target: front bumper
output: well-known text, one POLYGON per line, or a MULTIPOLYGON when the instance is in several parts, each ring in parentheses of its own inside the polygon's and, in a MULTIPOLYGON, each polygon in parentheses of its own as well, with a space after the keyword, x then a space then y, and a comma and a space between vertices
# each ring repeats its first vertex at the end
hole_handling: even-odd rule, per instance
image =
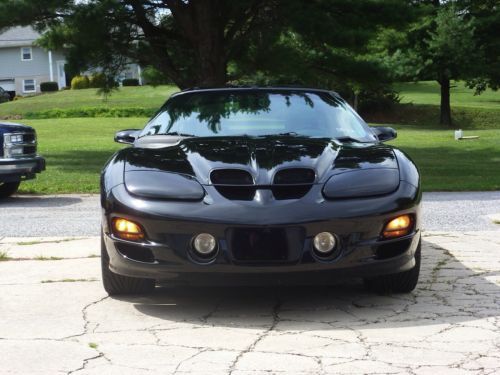
POLYGON ((117 274, 134 277, 175 280, 192 283, 203 280, 227 285, 233 277, 248 283, 272 282, 295 283, 324 282, 339 277, 364 277, 395 273, 411 269, 415 264, 414 256, 420 240, 420 192, 409 185, 402 184, 396 193, 387 196, 353 200, 296 202, 258 207, 253 207, 229 201, 227 207, 215 207, 200 202, 190 203, 140 200, 130 195, 122 185, 114 188, 104 201, 103 229, 105 245, 110 258, 110 269, 117 274), (279 262, 243 262, 235 257, 234 246, 231 241, 231 233, 236 228, 261 230, 278 228, 295 233, 300 232, 299 237, 294 237, 299 247, 295 257, 279 262), (142 244, 122 240, 115 237, 109 230, 110 219, 120 216, 139 223, 144 227, 148 240, 142 244), (219 249, 216 259, 207 263, 202 263, 192 257, 190 250, 193 236, 202 232, 209 232, 217 238, 219 249), (379 240, 384 223, 396 216, 405 213, 413 214, 416 219, 414 230, 407 236, 392 240, 379 240), (336 233, 340 241, 338 253, 332 259, 319 259, 312 250, 312 239, 318 233, 325 231, 336 233), (210 210, 220 210, 212 216, 210 210))
POLYGON ((39 173, 45 170, 45 159, 40 156, 36 156, 32 157, 0 159, 0 182, 12 182, 34 178, 36 173, 39 173))

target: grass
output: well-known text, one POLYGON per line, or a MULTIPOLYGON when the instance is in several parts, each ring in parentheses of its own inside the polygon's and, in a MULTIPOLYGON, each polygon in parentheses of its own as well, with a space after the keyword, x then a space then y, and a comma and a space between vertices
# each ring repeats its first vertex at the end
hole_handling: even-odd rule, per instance
POLYGON ((122 129, 133 128, 142 128, 148 119, 142 118, 87 118, 81 119, 27 120, 23 122, 36 128, 39 139, 39 152, 47 159, 47 170, 38 175, 36 180, 27 181, 21 185, 21 192, 28 193, 98 193, 99 174, 105 163, 114 152, 122 147, 113 141, 115 132, 122 129))
POLYGON ((61 257, 49 256, 49 257, 41 255, 36 255, 38 256, 35 256, 34 260, 43 261, 49 261, 62 260, 65 259, 61 257))
POLYGON ((61 110, 74 110, 93 108, 109 109, 117 108, 126 109, 131 107, 136 108, 144 108, 152 110, 159 108, 172 93, 178 91, 178 88, 174 86, 159 86, 155 88, 148 86, 143 86, 139 87, 122 87, 105 100, 96 93, 97 89, 73 90, 68 90, 28 97, 12 102, 0 104, 0 118, 6 117, 13 118, 17 117, 22 118, 26 117, 26 114, 58 109, 61 110))
MULTIPOLYGON (((496 92, 488 89, 480 95, 474 95, 474 90, 468 89, 463 82, 453 82, 451 90, 451 104, 452 108, 477 108, 500 111, 500 92, 496 92)), ((440 89, 438 84, 434 81, 422 81, 414 83, 401 83, 394 85, 395 90, 400 92, 401 103, 411 103, 421 105, 438 105, 440 102, 440 89)))
POLYGON ((67 279, 57 280, 52 280, 50 279, 46 280, 42 280, 41 283, 66 283, 85 282, 93 282, 98 281, 98 280, 94 278, 88 279, 77 279, 65 278, 67 279))
POLYGON ((8 252, 4 251, 0 251, 0 261, 7 261, 11 259, 8 255, 8 252))
POLYGON ((463 191, 486 190, 500 190, 500 138, 500 129, 468 131, 464 135, 477 135, 481 138, 474 140, 454 141, 454 133, 450 130, 422 129, 406 126, 394 126, 398 131, 398 138, 390 143, 400 148, 409 154, 416 163, 421 171, 423 187, 425 191, 463 191))
MULTIPOLYGON (((414 83, 397 83, 394 88, 399 92, 401 102, 390 110, 382 110, 366 115, 366 119, 372 123, 416 125, 422 128, 433 128, 438 126, 440 114, 440 89, 436 81, 425 81, 414 83)), ((466 88, 463 82, 454 82, 451 91, 451 99, 453 128, 470 129, 500 129, 500 92, 495 92, 487 89, 482 95, 474 95, 474 90, 466 88)))

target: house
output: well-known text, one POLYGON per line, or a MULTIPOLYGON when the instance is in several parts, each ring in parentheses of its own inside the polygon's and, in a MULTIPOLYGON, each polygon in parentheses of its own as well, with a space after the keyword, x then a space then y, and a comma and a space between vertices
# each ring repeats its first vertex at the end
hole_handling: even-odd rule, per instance
POLYGON ((14 27, 0 32, 0 87, 12 94, 23 95, 35 94, 40 92, 40 83, 50 81, 54 81, 58 83, 60 89, 67 86, 65 70, 66 60, 63 51, 48 51, 33 44, 41 35, 30 27, 14 27))

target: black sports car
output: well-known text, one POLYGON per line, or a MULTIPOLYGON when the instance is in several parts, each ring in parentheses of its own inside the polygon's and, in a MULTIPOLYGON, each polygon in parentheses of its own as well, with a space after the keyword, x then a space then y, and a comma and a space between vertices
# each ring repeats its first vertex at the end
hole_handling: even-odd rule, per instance
POLYGON ((327 283, 338 277, 362 277, 367 287, 377 291, 409 292, 416 287, 420 266, 420 179, 416 165, 401 151, 381 142, 397 137, 392 128, 368 126, 343 99, 333 92, 319 89, 249 87, 187 90, 173 95, 142 130, 127 130, 117 133, 115 141, 134 145, 116 153, 107 164, 101 176, 102 228, 102 267, 104 287, 109 294, 145 293, 152 290, 158 281, 233 285, 237 283, 327 283))

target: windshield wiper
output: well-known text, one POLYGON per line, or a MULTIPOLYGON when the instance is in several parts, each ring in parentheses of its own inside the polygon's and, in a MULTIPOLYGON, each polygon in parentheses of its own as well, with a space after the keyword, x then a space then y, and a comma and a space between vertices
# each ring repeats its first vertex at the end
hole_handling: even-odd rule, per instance
POLYGON ((196 137, 195 135, 186 133, 175 132, 171 132, 169 133, 165 133, 164 135, 174 136, 189 137, 196 137))
POLYGON ((288 137, 286 136, 293 137, 309 137, 306 135, 301 134, 294 132, 285 132, 281 133, 271 134, 266 134, 259 136, 262 137, 288 137))
POLYGON ((340 142, 344 143, 345 142, 356 142, 360 143, 364 142, 360 140, 352 137, 346 136, 342 136, 344 137, 336 137, 335 139, 340 142))

